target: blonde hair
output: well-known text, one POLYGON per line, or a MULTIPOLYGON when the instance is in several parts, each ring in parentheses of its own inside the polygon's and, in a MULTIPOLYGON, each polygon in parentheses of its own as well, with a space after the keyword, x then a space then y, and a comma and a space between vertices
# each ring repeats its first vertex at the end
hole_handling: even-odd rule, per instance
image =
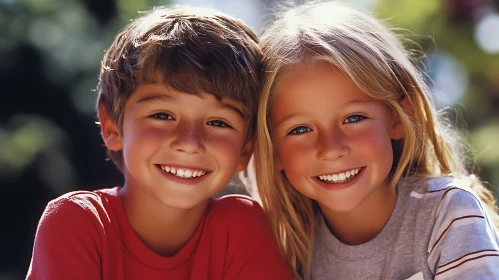
POLYGON ((315 202, 296 191, 276 165, 271 133, 269 129, 269 113, 281 78, 286 71, 301 63, 316 61, 326 61, 345 74, 370 97, 386 102, 400 117, 406 135, 398 147, 394 147, 394 165, 390 174, 390 187, 394 189, 401 176, 412 176, 431 177, 444 175, 461 176, 470 176, 473 180, 472 186, 483 201, 489 205, 491 215, 497 218, 492 193, 482 185, 476 177, 469 174, 466 170, 460 146, 461 140, 440 117, 431 99, 430 91, 416 67, 411 63, 400 40, 378 20, 366 12, 333 2, 305 4, 282 13, 266 30, 261 38, 261 44, 264 55, 264 70, 263 85, 257 120, 257 140, 255 148, 255 168, 258 188, 262 203, 280 243, 280 247, 298 279, 310 269, 314 229, 320 210, 315 202))

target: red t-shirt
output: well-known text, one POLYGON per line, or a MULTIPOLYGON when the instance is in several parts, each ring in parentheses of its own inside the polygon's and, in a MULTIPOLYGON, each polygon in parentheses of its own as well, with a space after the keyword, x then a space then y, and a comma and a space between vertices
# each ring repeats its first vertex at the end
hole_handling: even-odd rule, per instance
POLYGON ((171 257, 160 256, 147 248, 132 229, 126 217, 119 195, 119 187, 91 192, 87 191, 71 192, 49 202, 40 220, 35 238, 32 260, 26 279, 74 280, 79 279, 216 279, 292 279, 290 272, 280 252, 269 223, 261 207, 247 196, 229 196, 212 201, 194 235, 178 253, 171 257))

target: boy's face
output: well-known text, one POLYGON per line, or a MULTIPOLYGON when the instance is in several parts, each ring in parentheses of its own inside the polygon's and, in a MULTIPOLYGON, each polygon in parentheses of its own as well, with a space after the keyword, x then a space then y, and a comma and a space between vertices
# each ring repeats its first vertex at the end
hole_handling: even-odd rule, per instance
POLYGON ((167 206, 184 209, 190 209, 208 200, 228 184, 234 173, 245 169, 252 151, 252 142, 245 142, 249 123, 238 109, 237 103, 231 100, 218 101, 213 95, 203 93, 199 95, 178 92, 161 84, 144 84, 139 86, 127 102, 124 111, 122 133, 118 132, 116 125, 109 120, 102 120, 103 137, 109 149, 117 151, 122 150, 124 159, 125 186, 152 196, 167 206))

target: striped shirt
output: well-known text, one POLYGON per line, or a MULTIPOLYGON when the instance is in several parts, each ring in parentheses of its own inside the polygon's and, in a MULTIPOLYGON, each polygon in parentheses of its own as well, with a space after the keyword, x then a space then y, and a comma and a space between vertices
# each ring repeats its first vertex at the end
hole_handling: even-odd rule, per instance
POLYGON ((326 279, 408 279, 412 280, 421 279, 499 279, 499 243, 498 232, 488 216, 482 204, 466 182, 448 177, 420 180, 407 180, 399 182, 397 202, 392 215, 383 229, 373 240, 360 245, 352 246, 341 243, 329 230, 322 219, 317 228, 313 253, 312 273, 304 278, 317 280, 326 279))

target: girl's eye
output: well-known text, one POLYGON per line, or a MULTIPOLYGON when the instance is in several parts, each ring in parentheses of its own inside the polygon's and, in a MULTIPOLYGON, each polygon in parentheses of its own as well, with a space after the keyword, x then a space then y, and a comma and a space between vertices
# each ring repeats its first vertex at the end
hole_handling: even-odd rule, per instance
POLYGON ((207 124, 210 125, 217 127, 224 127, 233 128, 225 122, 221 120, 211 120, 213 121, 208 121, 207 124))
POLYGON ((162 112, 158 112, 160 113, 155 113, 150 116, 152 118, 162 120, 172 120, 174 119, 170 114, 162 112))
POLYGON ((301 126, 297 127, 288 133, 288 135, 300 135, 311 131, 311 129, 305 126, 301 126))
POLYGON ((352 123, 354 124, 359 122, 367 118, 361 115, 353 115, 348 117, 347 117, 344 122, 345 123, 352 123))

